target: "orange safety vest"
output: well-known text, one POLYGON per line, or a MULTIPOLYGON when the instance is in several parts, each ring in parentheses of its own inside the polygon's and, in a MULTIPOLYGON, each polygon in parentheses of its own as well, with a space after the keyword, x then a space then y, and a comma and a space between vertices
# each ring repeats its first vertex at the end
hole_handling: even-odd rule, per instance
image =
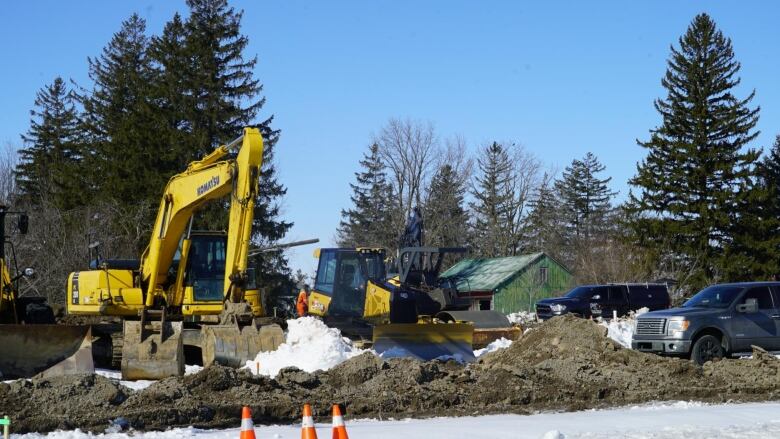
POLYGON ((306 315, 308 311, 308 298, 307 294, 305 290, 301 290, 298 296, 296 306, 299 317, 302 317, 306 315))

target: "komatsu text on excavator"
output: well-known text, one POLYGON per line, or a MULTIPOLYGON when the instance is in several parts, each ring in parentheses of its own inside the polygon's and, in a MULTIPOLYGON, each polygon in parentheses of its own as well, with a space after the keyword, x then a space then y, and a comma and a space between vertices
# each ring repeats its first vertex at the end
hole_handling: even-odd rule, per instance
POLYGON ((273 350, 283 342, 283 330, 274 318, 267 317, 248 262, 251 232, 263 153, 263 141, 257 128, 246 128, 242 136, 226 145, 219 147, 202 159, 191 163, 184 172, 172 177, 165 188, 149 244, 139 260, 98 260, 92 270, 70 273, 67 285, 68 314, 118 316, 123 319, 123 332, 114 336, 115 363, 120 363, 123 379, 153 379, 184 374, 184 354, 200 354, 204 366, 216 362, 234 367, 241 366, 261 351, 273 350), (193 215, 208 202, 229 199, 229 219, 227 232, 200 232, 192 230, 193 215))

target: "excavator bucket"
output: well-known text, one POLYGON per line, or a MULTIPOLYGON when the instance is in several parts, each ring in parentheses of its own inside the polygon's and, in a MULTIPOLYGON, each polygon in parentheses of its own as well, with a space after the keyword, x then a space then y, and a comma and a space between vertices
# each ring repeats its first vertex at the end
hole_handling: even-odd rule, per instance
POLYGON ((373 328, 373 349, 384 356, 397 357, 397 356, 414 357, 426 361, 442 357, 447 358, 451 357, 462 361, 469 362, 475 359, 472 346, 474 331, 474 326, 469 323, 392 323, 388 324, 378 325, 373 328))
POLYGON ((94 372, 94 366, 92 356, 91 331, 89 326, 41 325, 30 325, 2 324, 0 328, 0 375, 5 379, 29 378, 36 375, 49 376, 94 372))
POLYGON ((223 325, 205 326, 202 330, 202 347, 203 365, 207 366, 215 362, 230 367, 243 367, 247 361, 254 360, 258 352, 273 351, 284 342, 284 333, 280 326, 275 324, 259 326, 249 325, 241 328, 235 325, 223 325))
POLYGON ((184 356, 182 336, 183 322, 154 321, 150 322, 130 321, 125 320, 124 325, 124 331, 121 366, 123 379, 127 380, 152 379, 160 379, 172 376, 180 376, 184 374, 184 356))

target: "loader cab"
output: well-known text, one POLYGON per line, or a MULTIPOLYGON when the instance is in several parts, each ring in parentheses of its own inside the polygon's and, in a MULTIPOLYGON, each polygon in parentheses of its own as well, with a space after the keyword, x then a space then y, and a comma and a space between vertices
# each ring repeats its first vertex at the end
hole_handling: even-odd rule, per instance
POLYGON ((372 285, 381 285, 386 277, 385 266, 385 251, 381 249, 330 248, 317 250, 314 255, 319 257, 319 261, 315 283, 310 301, 309 312, 316 315, 328 315, 336 317, 351 317, 360 318, 366 315, 366 292, 370 280, 372 285))

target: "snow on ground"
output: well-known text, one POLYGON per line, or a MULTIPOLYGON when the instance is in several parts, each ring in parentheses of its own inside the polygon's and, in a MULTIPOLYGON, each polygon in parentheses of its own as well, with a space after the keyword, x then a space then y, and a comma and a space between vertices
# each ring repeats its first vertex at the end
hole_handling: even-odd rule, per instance
POLYGON ((499 339, 492 342, 482 349, 474 350, 474 356, 478 358, 483 355, 497 350, 506 348, 512 345, 512 341, 503 337, 499 339))
POLYGON ((636 322, 637 317, 649 311, 649 309, 645 307, 634 312, 630 312, 626 317, 614 318, 609 320, 599 319, 599 324, 608 328, 608 336, 615 341, 624 347, 630 349, 631 347, 631 341, 636 322))
POLYGON ((507 315, 508 320, 513 324, 518 324, 522 327, 524 327, 529 323, 536 322, 536 316, 534 312, 524 311, 518 311, 520 312, 512 313, 507 315))
MULTIPOLYGON (((352 439, 386 439, 402 437, 406 439, 426 439, 444 437, 466 437, 474 439, 530 438, 581 439, 617 438, 658 439, 674 438, 703 439, 707 438, 720 439, 741 438, 764 439, 780 437, 780 402, 710 405, 692 402, 656 403, 646 405, 604 410, 593 410, 569 413, 548 413, 525 416, 513 415, 390 421, 365 420, 353 421, 347 420, 347 430, 352 439)), ((11 435, 13 439, 238 439, 239 428, 223 430, 201 430, 190 427, 159 432, 140 433, 136 432, 93 434, 85 433, 78 430, 53 432, 46 435, 37 434, 11 435)), ((259 426, 255 428, 257 438, 291 439, 300 437, 300 426, 259 426)), ((330 430, 330 424, 316 424, 319 437, 328 437, 330 430)))
POLYGON ((282 368, 293 366, 308 372, 313 372, 317 370, 327 370, 366 351, 354 347, 348 339, 342 336, 339 330, 327 327, 322 321, 313 317, 304 317, 287 321, 288 327, 285 336, 285 342, 272 352, 259 352, 254 361, 248 361, 246 365, 253 373, 275 377, 282 368))

